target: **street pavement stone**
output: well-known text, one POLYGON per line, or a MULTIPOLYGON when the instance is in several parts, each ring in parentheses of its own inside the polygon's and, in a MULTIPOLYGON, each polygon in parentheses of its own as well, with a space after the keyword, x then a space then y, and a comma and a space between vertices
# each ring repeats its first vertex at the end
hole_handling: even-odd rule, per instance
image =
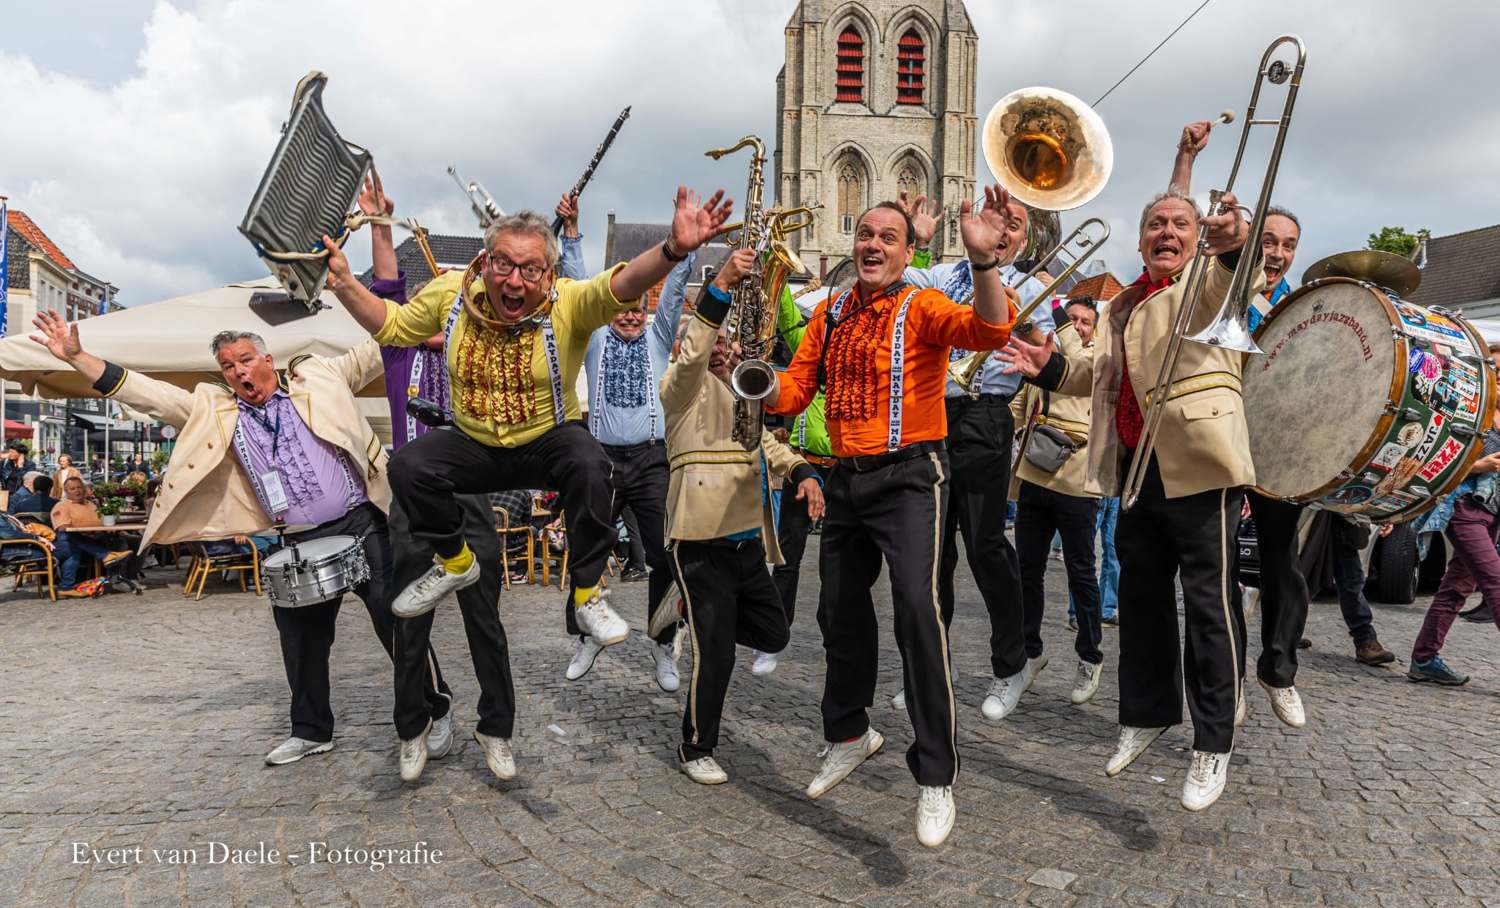
MULTIPOLYGON (((802 793, 818 765, 823 657, 815 620, 816 558, 808 558, 791 646, 772 676, 754 677, 744 651, 731 684, 717 757, 731 782, 702 788, 678 772, 675 751, 686 693, 660 692, 640 633, 605 652, 581 682, 562 677, 573 646, 561 629, 561 591, 519 584, 501 597, 518 697, 515 781, 493 779, 471 734, 477 693, 456 602, 439 605, 433 640, 457 700, 455 749, 412 785, 399 782, 388 664, 357 602, 341 611, 333 659, 336 749, 287 767, 265 768, 261 757, 287 734, 287 691, 267 602, 217 582, 200 602, 182 599, 178 574, 153 569, 146 595, 51 603, 23 591, 0 594, 0 637, 6 645, 0 740, 0 905, 777 905, 1228 905, 1237 904, 1494 906, 1500 898, 1500 662, 1493 628, 1457 623, 1444 655, 1475 679, 1459 690, 1407 683, 1401 673, 1425 606, 1375 606, 1380 636, 1404 659, 1383 670, 1357 664, 1335 602, 1314 603, 1298 679, 1309 717, 1303 730, 1282 727, 1256 684, 1222 799, 1205 813, 1186 813, 1178 802, 1192 735, 1187 724, 1172 729, 1116 780, 1101 773, 1117 732, 1116 631, 1105 630, 1106 668, 1097 698, 1081 708, 1068 703, 1074 667, 1061 564, 1050 562, 1044 639, 1052 661, 1011 717, 992 724, 977 709, 988 689, 987 617, 966 569, 960 567, 953 644, 961 709, 957 826, 945 847, 929 851, 914 840, 915 787, 901 755, 912 739, 907 716, 888 705, 901 680, 885 587, 877 586, 883 650, 871 724, 888 737, 885 749, 816 803, 802 793), (376 867, 358 850, 415 848, 437 857, 376 867)), ((645 584, 619 584, 611 599, 637 630, 645 623, 645 584)), ((1258 617, 1251 617, 1250 665, 1260 650, 1258 617)))

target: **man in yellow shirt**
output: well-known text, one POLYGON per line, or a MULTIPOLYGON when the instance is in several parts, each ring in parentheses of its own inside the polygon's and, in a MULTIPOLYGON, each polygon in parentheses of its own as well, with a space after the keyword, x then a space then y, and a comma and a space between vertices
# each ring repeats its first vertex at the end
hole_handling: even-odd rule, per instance
POLYGON ((416 346, 436 334, 444 336, 455 431, 430 432, 401 448, 391 463, 393 494, 410 521, 412 533, 435 549, 434 567, 397 595, 391 610, 401 618, 428 613, 443 596, 478 580, 479 567, 462 534, 462 516, 454 496, 540 486, 559 490, 570 545, 574 611, 581 630, 606 647, 625 640, 629 627, 606 603, 598 585, 614 538, 610 461, 583 424, 574 386, 590 335, 666 275, 673 265, 713 236, 729 215, 733 204, 718 191, 704 203, 684 187, 678 187, 670 238, 633 259, 583 282, 556 278, 559 248, 548 221, 528 210, 499 220, 486 231, 485 250, 463 274, 453 272, 437 277, 404 306, 380 299, 355 280, 338 246, 328 237, 330 287, 354 318, 383 345, 416 346))

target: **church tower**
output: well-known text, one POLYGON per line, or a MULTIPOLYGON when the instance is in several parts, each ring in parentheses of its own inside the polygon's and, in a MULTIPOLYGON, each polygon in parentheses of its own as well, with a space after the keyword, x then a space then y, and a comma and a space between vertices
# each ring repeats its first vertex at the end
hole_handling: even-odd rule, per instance
POLYGON ((975 193, 977 39, 962 0, 801 0, 787 24, 785 63, 777 78, 778 118, 773 166, 778 205, 821 205, 814 228, 791 235, 791 243, 811 271, 818 272, 820 256, 827 256, 829 267, 850 254, 855 223, 860 213, 876 202, 923 194, 940 201, 944 211, 933 243, 934 261, 952 260, 964 254, 957 227, 958 205, 975 193))

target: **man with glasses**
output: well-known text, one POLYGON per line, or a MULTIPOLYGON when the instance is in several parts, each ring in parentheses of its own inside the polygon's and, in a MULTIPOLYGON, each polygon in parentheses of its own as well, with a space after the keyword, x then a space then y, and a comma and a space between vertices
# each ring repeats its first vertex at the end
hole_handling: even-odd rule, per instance
POLYGON ((574 385, 590 335, 666 275, 673 265, 714 236, 733 206, 719 190, 704 203, 684 187, 678 188, 670 238, 633 259, 584 281, 557 278, 558 244, 547 220, 529 210, 500 219, 486 231, 485 251, 469 270, 438 276, 403 307, 375 296, 352 277, 347 260, 329 237, 329 284, 353 317, 382 344, 411 347, 438 333, 444 336, 455 431, 429 432, 403 447, 392 461, 392 489, 416 536, 434 548, 434 566, 399 593, 391 608, 400 617, 411 617, 431 611, 442 597, 479 580, 480 568, 462 533, 462 515, 455 496, 518 488, 545 487, 559 489, 571 551, 572 602, 580 629, 606 647, 626 639, 629 627, 606 602, 599 583, 613 539, 611 464, 583 423, 574 385))

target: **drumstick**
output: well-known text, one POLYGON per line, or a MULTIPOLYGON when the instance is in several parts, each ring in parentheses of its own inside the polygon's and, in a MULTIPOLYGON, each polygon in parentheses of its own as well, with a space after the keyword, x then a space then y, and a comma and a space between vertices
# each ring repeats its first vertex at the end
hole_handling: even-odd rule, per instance
POLYGON ((1234 122, 1236 115, 1232 109, 1224 109, 1216 120, 1211 121, 1209 125, 1210 129, 1217 125, 1224 124, 1228 124, 1234 122))

